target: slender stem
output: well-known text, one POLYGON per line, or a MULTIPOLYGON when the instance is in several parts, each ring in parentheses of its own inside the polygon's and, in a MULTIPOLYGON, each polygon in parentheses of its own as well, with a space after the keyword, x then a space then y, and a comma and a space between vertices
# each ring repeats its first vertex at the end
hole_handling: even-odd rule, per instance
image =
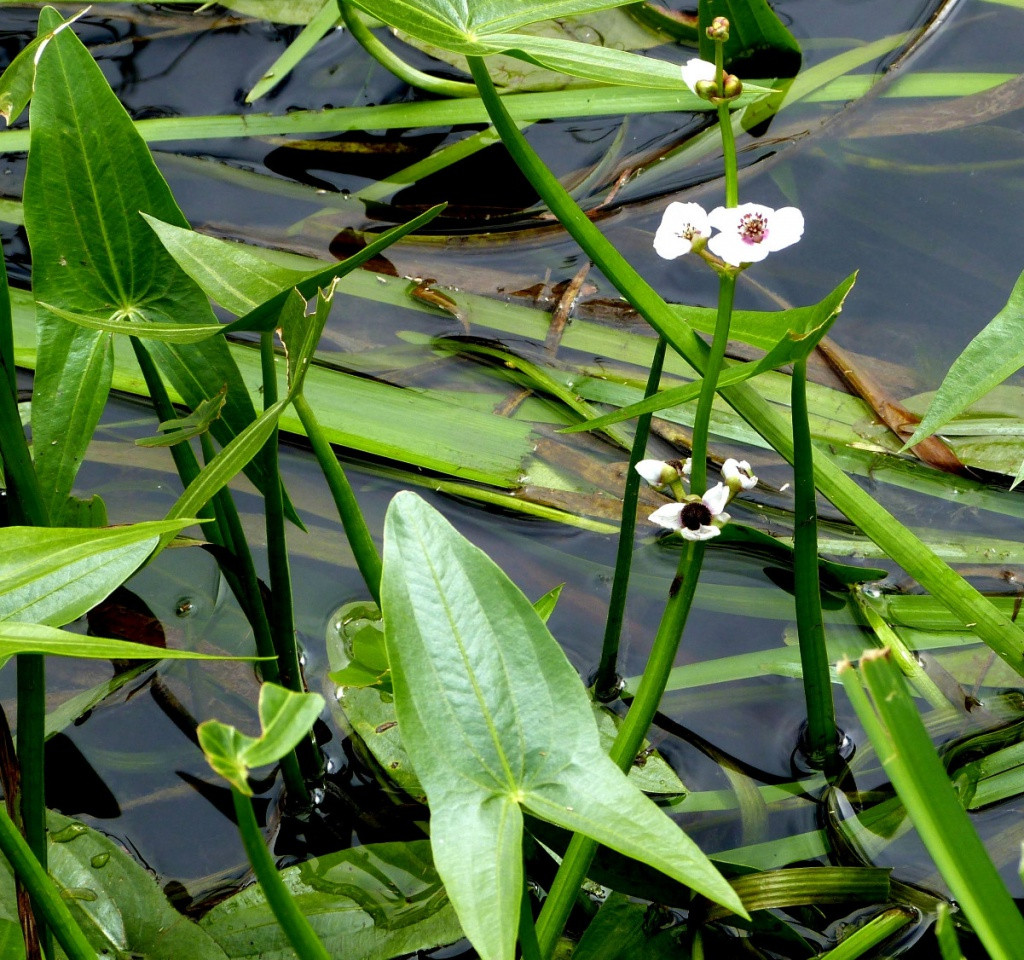
POLYGON ((374 601, 380 605, 381 559, 349 482, 308 401, 300 393, 292 401, 326 479, 359 570, 374 601))
POLYGON ((702 496, 707 487, 707 454, 708 432, 713 402, 728 340, 736 280, 732 273, 721 273, 719 279, 719 297, 715 331, 705 371, 694 422, 691 464, 691 492, 702 496))
MULTIPOLYGON (((204 525, 205 535, 232 553, 241 568, 238 576, 228 580, 253 629, 257 652, 262 657, 276 656, 273 641, 252 558, 231 493, 223 487, 214 497, 211 505, 204 506, 200 516, 214 516, 217 523, 204 525)), ((138 338, 132 337, 131 342, 157 416, 163 422, 174 418, 176 414, 161 376, 148 350, 138 338)), ((192 447, 186 442, 171 446, 171 454, 183 486, 187 488, 199 475, 201 468, 192 447)), ((277 682, 278 672, 276 661, 265 660, 257 666, 262 679, 277 682)), ((205 433, 200 436, 201 449, 207 461, 213 459, 214 451, 209 435, 205 433)))
MULTIPOLYGON (((279 432, 276 425, 261 452, 267 479, 264 490, 268 562, 271 593, 270 622, 281 684, 291 690, 302 693, 303 684, 294 623, 294 601, 286 538, 283 488, 279 471, 279 432)), ((288 779, 290 792, 297 803, 307 806, 311 799, 304 780, 319 777, 319 752, 311 738, 306 738, 283 760, 282 771, 288 779), (307 777, 297 776, 293 760, 307 777)), ((261 361, 264 410, 276 403, 278 398, 276 363, 272 331, 261 334, 261 361)))
POLYGON ((826 953, 820 955, 820 960, 858 960, 881 943, 915 922, 916 913, 905 907, 893 907, 878 914, 851 934, 845 937, 839 945, 826 953))
POLYGON ((366 26, 362 21, 359 14, 349 2, 341 2, 340 8, 345 23, 354 38, 369 54, 390 72, 411 86, 442 96, 451 97, 476 97, 476 87, 472 84, 441 79, 422 72, 404 61, 380 41, 366 26))
POLYGON ((51 879, 18 830, 5 809, 0 804, 0 850, 12 866, 15 873, 30 892, 34 908, 43 919, 71 960, 97 960, 97 954, 88 942, 51 879))
POLYGON ((817 536, 816 495, 813 472, 814 454, 810 432, 806 391, 807 381, 806 358, 794 363, 791 385, 791 401, 794 451, 794 549, 796 611, 804 690, 807 710, 807 753, 809 761, 834 771, 838 757, 838 737, 820 597, 817 536))
POLYGON ((723 154, 725 177, 725 207, 734 207, 738 205, 738 173, 736 147, 728 103, 720 103, 717 107, 718 116, 723 148, 723 154))
MULTIPOLYGON (((646 452, 652 414, 644 414, 638 418, 629 462, 626 473, 621 520, 614 575, 600 661, 594 680, 595 697, 602 701, 612 700, 617 695, 620 679, 616 669, 633 553, 639 490, 641 479, 635 468, 646 452)), ((644 396, 649 397, 658 391, 667 343, 659 336, 651 365, 644 396)))
MULTIPOLYGON (((18 758, 21 777, 21 811, 25 840, 42 869, 46 871, 47 853, 45 814, 45 773, 44 758, 45 736, 45 657, 39 654, 17 654, 16 661, 18 758)), ((48 935, 43 907, 33 896, 32 900, 42 945, 46 948, 48 935)))
MULTIPOLYGON (((703 542, 685 541, 683 551, 654 643, 633 701, 610 751, 611 758, 625 773, 634 762, 662 697, 692 603, 705 552, 703 542)), ((576 833, 571 840, 537 921, 537 934, 542 958, 550 958, 574 903, 578 892, 598 846, 595 840, 576 833)))
POLYGON ((330 955, 306 918, 299 909, 279 873, 261 834, 252 807, 251 800, 233 787, 231 789, 239 832, 247 855, 268 903, 274 915, 300 960, 330 960, 330 955))
MULTIPOLYGON (((293 593, 287 549, 283 500, 283 490, 280 480, 278 455, 279 433, 275 426, 262 451, 263 463, 267 478, 265 493, 265 512, 269 575, 272 599, 270 617, 282 685, 296 692, 302 692, 301 674, 296 643, 293 613, 293 593)), ((277 402, 278 394, 272 331, 261 334, 262 385, 264 410, 277 402)))

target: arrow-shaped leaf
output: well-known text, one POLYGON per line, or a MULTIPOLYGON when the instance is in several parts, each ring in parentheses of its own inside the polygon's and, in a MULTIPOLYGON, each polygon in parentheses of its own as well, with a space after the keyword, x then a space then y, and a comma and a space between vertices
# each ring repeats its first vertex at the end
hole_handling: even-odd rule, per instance
POLYGON ((463 538, 434 510, 413 493, 397 494, 386 516, 382 604, 397 716, 405 745, 431 806, 431 837, 436 865, 469 938, 484 960, 512 960, 523 885, 521 843, 524 811, 595 839, 606 846, 647 863, 736 912, 743 912, 737 896, 693 842, 628 780, 602 750, 592 710, 581 680, 527 599, 487 556, 463 538))

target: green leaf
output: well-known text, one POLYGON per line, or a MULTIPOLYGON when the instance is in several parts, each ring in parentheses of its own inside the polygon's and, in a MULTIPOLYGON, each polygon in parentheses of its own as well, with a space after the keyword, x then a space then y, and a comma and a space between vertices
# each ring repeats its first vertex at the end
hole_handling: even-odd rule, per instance
POLYGON ((1016 283, 1005 306, 971 341, 951 366, 917 429, 905 445, 904 449, 911 447, 934 433, 953 418, 1024 365, 1024 272, 1016 283))
POLYGON ((848 662, 840 666, 840 675, 858 716, 924 844, 984 946, 993 960, 1010 960, 1019 955, 1019 946, 1024 938, 1024 919, 1003 883, 982 842, 955 793, 900 674, 888 653, 872 650, 861 657, 860 676, 848 662), (861 676, 871 695, 871 701, 863 689, 861 676))
POLYGON ((133 860, 119 844, 82 823, 50 811, 47 815, 48 838, 48 868, 85 935, 102 957, 144 957, 148 960, 227 960, 223 950, 196 924, 173 908, 149 872, 133 860))
MULTIPOLYGON (((431 860, 429 841, 421 840, 404 843, 369 844, 318 857, 281 871, 281 876, 300 909, 330 953, 336 960, 384 960, 451 943, 463 937, 461 928, 431 860)), ((220 944, 233 960, 293 960, 295 954, 273 916, 258 885, 253 885, 214 907, 201 921, 201 928, 220 944)))
MULTIPOLYGON (((38 36, 24 47, 21 51, 8 65, 0 77, 0 116, 4 117, 8 125, 14 123, 27 106, 32 94, 36 75, 36 65, 44 47, 55 35, 85 14, 84 10, 74 16, 56 25, 46 33, 38 36)), ((52 15, 48 13, 47 18, 48 23, 52 22, 52 15)))
POLYGON ((10 527, 0 530, 0 621, 15 620, 61 626, 78 618, 105 598, 128 578, 153 553, 162 535, 171 537, 196 520, 181 518, 100 529, 79 529, 10 527))
MULTIPOLYGON (((719 378, 720 387, 737 385, 755 376, 807 357, 826 334, 841 312, 845 299, 856 281, 855 273, 841 283, 825 298, 814 306, 767 313, 751 312, 739 319, 737 332, 730 331, 730 338, 749 340, 756 338, 760 347, 772 334, 767 331, 784 331, 776 343, 770 339, 768 351, 760 360, 725 367, 719 378)), ((698 397, 704 380, 700 379, 684 385, 660 391, 651 397, 600 417, 564 428, 560 432, 569 433, 598 429, 644 414, 683 404, 698 397)), ((686 319, 692 323, 688 308, 686 319)))
POLYGON ((197 730, 200 745, 211 767, 243 794, 252 797, 252 791, 248 784, 249 769, 275 762, 294 748, 308 732, 324 706, 324 699, 319 693, 297 693, 272 683, 264 683, 260 689, 258 710, 262 734, 257 738, 247 736, 232 726, 211 720, 200 724, 197 730))
POLYGON ((489 36, 508 32, 529 24, 544 20, 582 15, 591 11, 624 5, 632 0, 529 0, 525 2, 510 3, 505 0, 475 0, 471 4, 454 0, 355 0, 354 4, 371 15, 420 39, 465 54, 486 54, 495 51, 488 41, 489 36))
MULTIPOLYGON (((87 318, 107 317, 115 321, 181 325, 186 319, 206 328, 216 323, 208 302, 200 288, 182 273, 138 213, 144 212, 181 227, 188 227, 149 151, 90 55, 71 30, 63 30, 46 46, 38 65, 30 119, 31 140, 25 187, 25 224, 32 250, 34 295, 42 302, 87 318)), ((38 312, 39 359, 33 396, 33 429, 37 467, 51 514, 56 523, 104 404, 112 372, 111 335, 81 328, 42 306, 38 312)), ((221 337, 194 344, 168 344, 151 340, 151 353, 179 395, 192 409, 228 385, 224 415, 212 428, 220 443, 226 443, 256 417, 251 399, 221 337)), ((41 30, 55 26, 53 10, 41 14, 41 30)), ((260 468, 254 465, 248 473, 259 487, 262 483, 260 468)))
POLYGON ((540 618, 546 623, 554 611, 563 588, 565 584, 563 583, 553 588, 535 601, 532 606, 540 618))
POLYGON ((602 750, 589 700, 578 676, 526 598, 492 562, 416 495, 403 491, 394 498, 386 516, 382 605, 397 717, 406 748, 430 802, 433 858, 467 934, 484 960, 513 958, 522 889, 521 842, 524 810, 647 863, 739 913, 743 910, 733 891, 691 840, 624 776, 602 750))
POLYGON ((245 657, 231 657, 202 654, 190 651, 165 648, 116 639, 87 636, 45 625, 7 620, 0 622, 0 657, 23 653, 53 655, 91 659, 123 659, 146 660, 166 659, 181 660, 250 660, 259 658, 245 657))
MULTIPOLYGON (((246 96, 245 103, 251 103, 263 96, 279 84, 310 51, 338 22, 339 14, 335 0, 315 0, 322 5, 318 12, 308 22, 297 36, 267 70, 246 96)), ((299 5, 292 1, 282 5, 293 9, 299 5)))
POLYGON ((220 416, 225 401, 226 387, 220 394, 203 402, 191 413, 183 417, 161 422, 158 427, 166 433, 157 436, 137 439, 135 445, 149 447, 170 446, 198 436, 208 431, 212 422, 220 416))
POLYGON ((147 221, 169 253, 212 299, 241 318, 219 330, 224 333, 272 330, 292 288, 297 288, 303 297, 310 298, 321 288, 328 287, 332 280, 345 276, 409 233, 428 223, 442 212, 447 204, 438 204, 406 223, 385 232, 346 260, 314 271, 302 272, 283 267, 268 265, 267 260, 243 245, 226 242, 147 217, 147 221))

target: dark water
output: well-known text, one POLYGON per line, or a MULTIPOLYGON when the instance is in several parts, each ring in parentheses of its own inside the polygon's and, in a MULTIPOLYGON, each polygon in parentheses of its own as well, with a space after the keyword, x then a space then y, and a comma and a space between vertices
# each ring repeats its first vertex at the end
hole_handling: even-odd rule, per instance
MULTIPOLYGON (((937 133, 929 109, 950 101, 881 99, 805 104, 783 113, 764 137, 743 139, 741 199, 802 207, 807 221, 805 241, 756 270, 757 287, 740 286, 738 307, 814 302, 856 267, 861 277, 833 335, 840 344, 876 359, 872 368, 898 396, 933 388, 964 345, 1002 306, 1021 268, 1022 114, 1019 107, 978 125, 964 119, 937 133), (916 118, 896 117, 910 102, 920 109, 916 118)), ((452 171, 400 191, 386 207, 336 203, 332 217, 288 230, 324 207, 324 193, 354 192, 407 165, 454 136, 449 129, 341 135, 346 151, 299 149, 255 138, 157 145, 157 156, 186 215, 197 228, 322 256, 338 251, 342 232, 401 220, 442 199, 455 207, 438 228, 465 240, 459 248, 415 241, 389 253, 398 273, 424 276, 490 295, 569 280, 584 262, 574 244, 552 227, 537 235, 536 198, 496 147, 452 171), (232 181, 211 160, 264 177, 232 181), (309 187, 301 198, 287 184, 309 187)), ((57 741, 52 803, 122 839, 184 903, 201 898, 240 872, 243 859, 220 789, 186 733, 190 721, 212 716, 251 725, 254 679, 244 667, 165 666, 140 678, 57 741)), ((226 26, 220 9, 196 14, 112 5, 98 7, 76 27, 129 111, 136 117, 246 112, 241 98, 296 32, 241 18, 226 26)), ((804 704, 798 681, 765 677, 670 695, 656 742, 692 790, 727 789, 716 751, 765 784, 789 779, 804 704)), ((584 676, 595 666, 614 556, 613 538, 490 511, 421 490, 472 540, 487 549, 531 597, 567 583, 550 626, 584 676)), ((298 446, 282 457, 286 481, 311 533, 293 532, 297 608, 310 687, 326 688, 323 639, 338 605, 361 597, 359 582, 310 457, 298 446)), ((714 156, 693 166, 652 165, 612 203, 601 227, 667 298, 704 305, 715 302, 713 280, 693 263, 659 261, 650 250, 651 235, 668 199, 721 202, 714 156)), ((759 617, 758 598, 773 586, 760 561, 712 549, 679 662, 692 662, 778 646, 789 619, 759 617), (720 600, 726 588, 751 597, 746 606, 720 600)), ((150 457, 124 463, 125 441, 153 430, 142 405, 114 403, 79 487, 103 495, 114 522, 159 517, 177 496, 167 464, 150 457)), ((948 19, 904 62, 900 76, 932 71, 1019 72, 1024 12, 995 2, 948 3, 948 19)), ((275 112, 397 102, 418 96, 364 56, 346 33, 335 32, 256 109, 275 112)), ((285 825, 277 852, 296 853, 401 835, 407 828, 337 737, 325 731, 333 785, 321 818, 285 825)), ((169 631, 245 638, 245 625, 212 560, 171 555, 131 584, 169 631)), ((791 0, 776 5, 814 65, 853 43, 920 27, 936 4, 791 0)), ((643 529, 636 588, 627 613, 623 673, 640 672, 676 559, 643 529)), ((537 123, 527 135, 560 175, 598 164, 621 131, 618 117, 537 123)), ((708 853, 818 828, 819 810, 811 803, 771 818, 762 836, 750 838, 736 817, 686 818, 687 826, 708 853)), ((1021 523, 871 485, 886 504, 927 524, 1020 539, 1021 523)), ((687 115, 628 117, 615 172, 634 158, 666 153, 701 124, 687 115)), ((380 532, 387 501, 402 484, 354 466, 353 481, 372 530, 380 532)), ((0 13, 0 56, 9 60, 34 30, 36 10, 6 5, 0 13)), ((900 878, 935 885, 917 844, 907 840, 886 853, 900 878)), ((81 690, 109 674, 109 667, 52 663, 53 690, 81 690)), ((389 343, 391 316, 384 309, 361 328, 341 303, 331 324, 335 333, 368 332, 389 343)), ((3 236, 13 281, 28 281, 24 231, 5 225, 3 236)), ((1020 813, 1016 801, 974 818, 993 837, 1020 813)), ((18 197, 24 157, 4 157, 0 193, 18 197)), ((579 313, 616 293, 592 271, 579 313)), ((257 502, 241 494, 254 543, 261 542, 257 502)), ((861 734, 848 706, 840 697, 841 723, 856 741, 861 734)), ((582 201, 599 204, 615 175, 611 172, 582 201)), ((1006 879, 1020 896, 1015 856, 1004 858, 1006 879)), ((787 481, 785 471, 770 466, 763 476, 777 488, 787 481)), ((860 69, 881 72, 903 47, 860 69)), ((278 794, 266 791, 267 817, 277 817, 278 794)), ((852 615, 839 611, 836 622, 853 627, 852 615)))

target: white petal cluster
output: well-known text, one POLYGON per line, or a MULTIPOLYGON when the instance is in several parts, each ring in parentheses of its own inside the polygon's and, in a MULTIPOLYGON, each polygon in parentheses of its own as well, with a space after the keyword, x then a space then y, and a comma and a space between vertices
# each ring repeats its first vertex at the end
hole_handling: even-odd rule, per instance
POLYGON ((693 93, 698 94, 697 84, 703 82, 714 82, 716 75, 716 69, 714 63, 697 58, 692 58, 681 67, 682 79, 693 93))
POLYGON ((707 540, 719 535, 721 527, 730 520, 730 516, 723 511, 731 496, 729 488, 724 483, 718 483, 700 498, 692 497, 681 503, 666 504, 653 512, 649 517, 650 521, 668 529, 676 531, 685 539, 695 541, 707 540))
POLYGON ((655 235, 654 246, 658 255, 666 259, 674 259, 691 251, 697 238, 706 240, 708 249, 726 263, 736 267, 765 259, 768 255, 796 243, 804 232, 804 219, 800 210, 794 207, 784 207, 777 210, 760 204, 748 203, 730 208, 718 206, 708 214, 699 204, 673 202, 666 209, 655 235), (712 230, 720 231, 712 236, 712 230))

